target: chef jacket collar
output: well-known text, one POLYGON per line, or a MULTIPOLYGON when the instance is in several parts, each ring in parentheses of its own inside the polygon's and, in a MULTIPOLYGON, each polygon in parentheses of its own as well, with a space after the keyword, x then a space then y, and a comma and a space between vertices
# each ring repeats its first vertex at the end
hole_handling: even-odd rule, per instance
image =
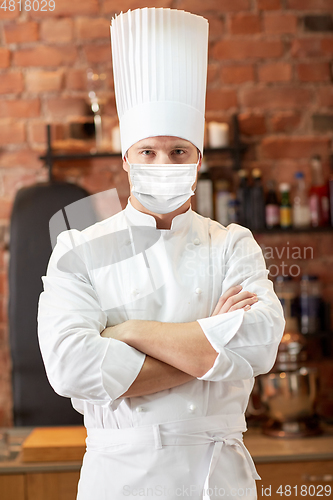
MULTIPOLYGON (((126 216, 132 225, 139 226, 148 226, 156 228, 156 219, 151 215, 141 212, 135 208, 134 208, 129 199, 128 198, 128 203, 124 211, 126 216)), ((171 226, 171 231, 180 230, 185 228, 189 226, 192 216, 193 212, 191 206, 186 212, 175 216, 172 221, 171 226)))

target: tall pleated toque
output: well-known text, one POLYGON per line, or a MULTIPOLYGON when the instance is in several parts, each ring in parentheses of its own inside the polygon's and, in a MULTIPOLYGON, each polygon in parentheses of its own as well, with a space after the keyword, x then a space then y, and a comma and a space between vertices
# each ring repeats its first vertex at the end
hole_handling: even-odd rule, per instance
POLYGON ((144 8, 122 13, 114 18, 111 25, 111 40, 116 103, 119 118, 123 156, 132 144, 148 137, 165 135, 180 137, 191 142, 202 152, 203 148, 208 44, 208 23, 205 18, 180 10, 157 8, 144 8))

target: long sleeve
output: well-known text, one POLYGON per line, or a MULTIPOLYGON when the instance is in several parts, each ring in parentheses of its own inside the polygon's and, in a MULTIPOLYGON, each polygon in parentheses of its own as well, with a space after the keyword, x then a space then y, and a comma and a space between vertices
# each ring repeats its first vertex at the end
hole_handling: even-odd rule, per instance
POLYGON ((273 290, 273 284, 269 279, 261 249, 248 229, 233 224, 228 227, 228 233, 225 243, 224 261, 222 265, 224 273, 222 288, 222 294, 233 286, 241 284, 244 290, 255 292, 258 296, 258 302, 252 306, 250 311, 239 310, 211 317, 200 319, 198 321, 207 338, 218 354, 213 367, 200 379, 214 381, 247 379, 269 371, 274 364, 278 347, 282 336, 285 322, 281 305, 273 290))
POLYGON ((145 358, 144 354, 120 341, 102 338, 100 334, 107 325, 107 315, 101 308, 97 295, 90 282, 89 275, 89 246, 80 232, 72 230, 62 233, 59 237, 48 266, 47 276, 43 277, 44 290, 40 296, 38 314, 38 332, 40 347, 49 380, 55 391, 62 396, 85 400, 100 405, 109 405, 129 388, 139 373, 145 358))

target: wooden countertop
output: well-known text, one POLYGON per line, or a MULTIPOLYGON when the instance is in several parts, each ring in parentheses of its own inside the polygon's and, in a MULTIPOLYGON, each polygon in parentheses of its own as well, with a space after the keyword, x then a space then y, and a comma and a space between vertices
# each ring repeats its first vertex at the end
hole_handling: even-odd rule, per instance
MULTIPOLYGON (((262 463, 283 462, 308 461, 333 460, 333 428, 327 427, 322 435, 314 437, 286 439, 269 437, 263 435, 260 429, 255 429, 251 428, 244 434, 244 442, 256 464, 262 463)), ((23 462, 19 452, 12 460, 0 460, 0 474, 43 472, 78 471, 81 467, 81 461, 53 462, 23 462)), ((5 430, 9 433, 10 443, 13 450, 18 452, 24 439, 32 432, 33 428, 10 428, 5 430)))

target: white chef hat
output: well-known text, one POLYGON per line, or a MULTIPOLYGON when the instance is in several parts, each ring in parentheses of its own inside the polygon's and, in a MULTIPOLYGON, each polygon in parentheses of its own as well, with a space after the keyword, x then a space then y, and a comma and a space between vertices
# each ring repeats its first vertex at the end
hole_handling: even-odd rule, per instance
POLYGON ((112 20, 111 31, 112 54, 116 101, 119 120, 123 157, 132 145, 145 138, 157 136, 173 136, 185 139, 193 143, 202 153, 204 135, 208 40, 208 21, 204 18, 181 10, 158 8, 143 8, 120 14, 112 20))

